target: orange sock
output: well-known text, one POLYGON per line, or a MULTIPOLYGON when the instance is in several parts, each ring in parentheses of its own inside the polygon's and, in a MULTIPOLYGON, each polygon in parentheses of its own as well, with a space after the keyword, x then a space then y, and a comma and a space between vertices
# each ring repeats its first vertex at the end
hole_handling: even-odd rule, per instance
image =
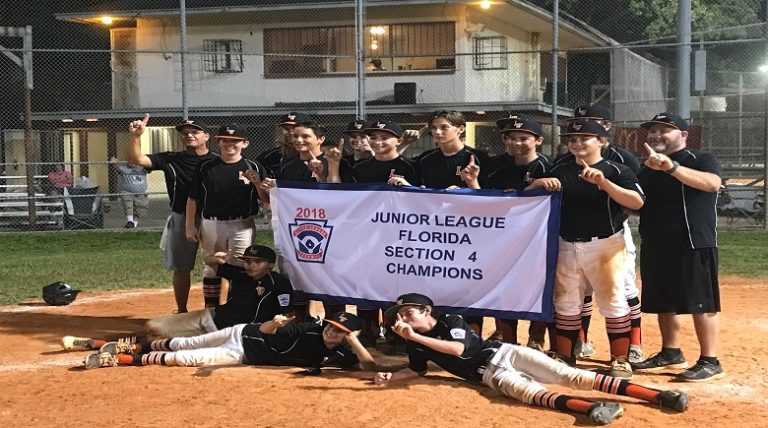
POLYGON ((128 365, 132 364, 133 360, 133 355, 125 354, 117 354, 116 356, 118 363, 119 364, 128 365))
POLYGON ((618 357, 622 357, 626 358, 628 354, 629 343, 630 343, 629 337, 620 337, 614 339, 610 341, 611 356, 614 358, 618 357))
POLYGON ((632 345, 641 346, 641 328, 639 327, 632 327, 630 331, 630 344, 632 345))

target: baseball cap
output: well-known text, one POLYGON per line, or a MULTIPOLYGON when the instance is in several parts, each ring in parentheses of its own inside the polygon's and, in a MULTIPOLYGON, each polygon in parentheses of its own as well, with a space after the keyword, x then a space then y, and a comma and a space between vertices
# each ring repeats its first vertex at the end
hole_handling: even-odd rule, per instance
POLYGON ((645 129, 649 129, 655 124, 662 124, 670 126, 675 128, 681 131, 688 131, 688 123, 681 117, 673 113, 664 112, 656 115, 650 120, 641 124, 640 126, 645 129))
POLYGON ((305 123, 313 121, 309 115, 303 113, 295 112, 290 112, 280 118, 279 126, 294 126, 299 123, 305 123))
POLYGON ((351 313, 340 311, 326 317, 323 321, 332 324, 340 329, 345 331, 348 333, 362 329, 364 325, 363 320, 351 313))
POLYGON ((277 258, 275 252, 272 248, 262 245, 253 245, 246 248, 242 255, 242 258, 248 258, 261 259, 267 261, 271 263, 275 263, 277 258))
POLYGON ((508 117, 496 121, 499 132, 503 134, 513 131, 524 131, 533 134, 538 137, 542 137, 543 132, 539 123, 529 116, 525 115, 510 114, 508 117))
POLYGON ((227 124, 229 125, 224 125, 219 128, 215 138, 222 139, 237 139, 248 140, 248 137, 246 133, 244 128, 237 124, 227 124))
POLYGON ((400 138, 403 132, 401 126, 397 123, 393 121, 377 121, 368 123, 365 129, 366 134, 371 134, 372 132, 379 131, 387 132, 391 134, 397 138, 400 138))
POLYGON ((574 117, 565 120, 570 121, 576 120, 581 118, 585 119, 600 120, 612 121, 612 114, 610 110, 600 105, 594 104, 590 105, 582 105, 574 109, 574 117))
POLYGON ((175 125, 175 131, 181 132, 183 128, 189 127, 197 129, 202 131, 208 133, 208 126, 204 122, 197 120, 187 120, 182 123, 175 125))
POLYGON ((608 133, 602 125, 595 121, 581 118, 570 122, 567 127, 566 132, 561 134, 561 136, 582 135, 600 137, 607 137, 608 133))
POLYGON ((384 315, 388 317, 394 317, 400 308, 407 306, 429 306, 434 308, 434 304, 430 298, 424 295, 416 293, 407 293, 398 297, 394 305, 385 311, 384 315))
POLYGON ((358 119, 349 123, 343 133, 348 135, 354 133, 364 133, 367 126, 368 121, 358 119))

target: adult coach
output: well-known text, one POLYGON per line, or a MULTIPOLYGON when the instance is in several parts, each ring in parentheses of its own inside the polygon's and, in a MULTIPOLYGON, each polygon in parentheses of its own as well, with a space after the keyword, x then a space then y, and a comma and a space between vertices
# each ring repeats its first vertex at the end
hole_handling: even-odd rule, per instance
MULTIPOLYGON (((165 177, 167 191, 172 211, 167 220, 161 243, 163 251, 163 268, 173 271, 173 289, 178 313, 186 312, 191 279, 191 272, 194 267, 198 244, 190 242, 185 238, 186 204, 194 174, 200 164, 218 156, 210 152, 207 146, 210 136, 207 126, 199 121, 190 120, 174 126, 184 145, 184 150, 173 152, 165 152, 146 155, 141 150, 141 139, 150 117, 147 113, 143 119, 131 122, 129 126, 130 139, 126 153, 126 158, 129 163, 141 166, 148 170, 162 170, 165 177)), ((192 221, 199 222, 196 214, 192 221)))
POLYGON ((646 149, 648 156, 638 178, 647 196, 647 202, 640 211, 642 296, 644 313, 657 313, 662 339, 662 348, 659 353, 633 366, 638 370, 650 371, 671 368, 683 368, 688 366, 680 347, 679 339, 683 314, 692 314, 701 354, 695 365, 679 374, 679 379, 686 381, 707 381, 724 377, 725 373, 717 357, 720 306, 718 276, 718 251, 716 239, 716 207, 717 195, 722 182, 719 163, 713 156, 707 153, 687 148, 688 124, 680 117, 671 113, 660 113, 640 126, 648 130, 646 149))
MULTIPOLYGON (((262 164, 242 158, 242 151, 249 143, 245 130, 236 124, 220 126, 216 136, 220 151, 220 157, 201 164, 193 180, 186 206, 186 238, 192 242, 200 242, 204 264, 203 273, 203 288, 206 307, 214 306, 219 303, 221 288, 221 277, 216 274, 216 266, 207 263, 208 258, 217 252, 231 250, 236 254, 241 254, 252 242, 254 215, 259 211, 259 200, 268 202, 269 196, 258 183, 268 176, 262 164), (202 217, 199 230, 192 217, 199 209, 202 217)), ((235 259, 229 262, 241 267, 242 262, 235 259)))
POLYGON ((594 402, 548 390, 542 383, 557 384, 583 390, 597 390, 605 393, 628 396, 645 400, 661 407, 680 412, 687 410, 688 398, 685 392, 670 390, 663 391, 634 384, 624 380, 570 367, 530 348, 489 340, 482 340, 460 316, 436 314, 432 299, 420 294, 412 293, 399 296, 396 304, 386 311, 388 316, 393 316, 396 320, 392 330, 407 341, 408 367, 396 372, 378 372, 373 380, 376 386, 408 381, 426 374, 428 367, 427 362, 431 361, 450 373, 469 381, 481 382, 507 396, 531 405, 588 415, 593 422, 603 425, 609 423, 622 415, 623 409, 618 403, 606 402, 594 402))

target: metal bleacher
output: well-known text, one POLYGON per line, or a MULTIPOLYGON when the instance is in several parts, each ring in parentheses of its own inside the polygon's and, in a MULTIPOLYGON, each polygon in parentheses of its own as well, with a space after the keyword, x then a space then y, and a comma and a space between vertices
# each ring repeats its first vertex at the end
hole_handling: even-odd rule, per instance
POLYGON ((26 176, 2 176, 3 181, 0 185, 0 226, 4 229, 26 229, 33 227, 61 228, 63 224, 63 202, 60 197, 50 196, 41 191, 41 183, 48 178, 42 175, 35 175, 35 191, 34 195, 35 219, 34 224, 31 220, 29 210, 29 203, 30 197, 27 191, 26 176))

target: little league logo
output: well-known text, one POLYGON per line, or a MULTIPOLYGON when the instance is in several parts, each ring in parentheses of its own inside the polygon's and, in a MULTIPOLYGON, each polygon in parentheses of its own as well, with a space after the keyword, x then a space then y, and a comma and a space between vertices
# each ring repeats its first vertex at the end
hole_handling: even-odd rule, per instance
POLYGON ((289 223, 289 229, 297 261, 311 263, 324 263, 333 228, 333 226, 327 226, 327 220, 315 220, 295 219, 295 223, 289 223))

